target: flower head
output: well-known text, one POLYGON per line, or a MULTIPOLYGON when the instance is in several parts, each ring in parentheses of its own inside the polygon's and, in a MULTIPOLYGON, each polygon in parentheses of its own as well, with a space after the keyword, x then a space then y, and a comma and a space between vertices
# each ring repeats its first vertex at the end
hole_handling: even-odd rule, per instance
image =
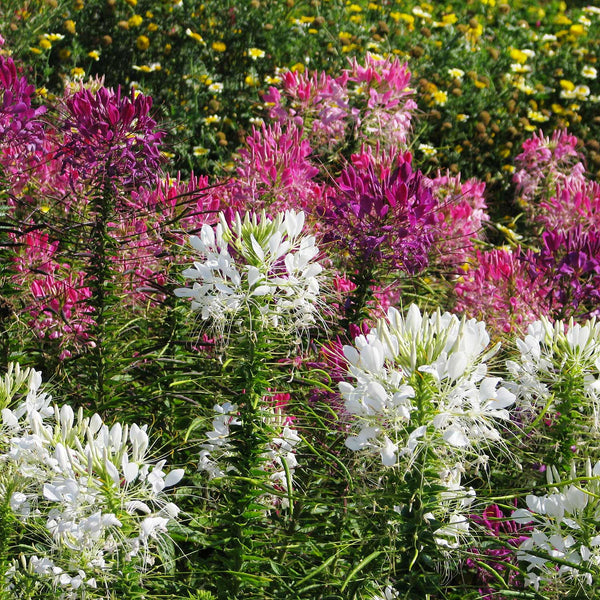
POLYGON ((319 278, 322 268, 315 260, 318 253, 313 236, 303 236, 304 212, 287 211, 270 219, 265 215, 247 214, 243 220, 238 213, 230 223, 222 212, 220 222, 215 228, 204 225, 199 236, 192 236, 190 244, 201 255, 201 260, 194 262, 194 266, 184 271, 184 276, 195 281, 193 288, 178 288, 174 293, 179 296, 192 298, 192 309, 201 311, 202 318, 210 321, 219 329, 239 319, 251 319, 251 326, 280 328, 284 331, 298 331, 315 323, 319 298, 319 278))
POLYGON ((389 309, 387 319, 381 320, 369 334, 356 337, 354 346, 344 346, 343 350, 348 364, 348 373, 356 383, 340 382, 339 388, 346 402, 346 409, 354 418, 352 425, 353 434, 348 437, 346 444, 351 449, 379 453, 384 466, 393 466, 412 457, 422 445, 447 451, 444 460, 464 450, 475 450, 488 443, 502 440, 496 424, 509 419, 507 408, 514 404, 515 396, 504 387, 499 377, 487 377, 486 360, 496 352, 498 346, 488 351, 489 337, 482 322, 462 319, 448 313, 421 314, 417 306, 411 305, 405 318, 393 308, 389 309))
POLYGON ((385 264, 412 274, 419 272, 428 264, 429 251, 434 239, 434 210, 437 203, 420 171, 413 171, 411 165, 411 155, 399 155, 394 170, 376 167, 372 156, 364 155, 365 160, 359 165, 350 165, 346 167, 327 197, 327 203, 321 210, 321 218, 325 241, 342 244, 356 260, 369 261, 378 264, 385 264))
POLYGON ((151 98, 132 91, 131 96, 122 96, 120 87, 115 91, 102 87, 95 92, 82 88, 67 97, 64 103, 68 112, 64 122, 65 139, 62 151, 65 161, 76 167, 85 177, 117 179, 128 185, 141 184, 148 181, 154 181, 162 159, 159 151, 160 141, 165 133, 156 129, 156 123, 149 114, 153 103, 151 98))

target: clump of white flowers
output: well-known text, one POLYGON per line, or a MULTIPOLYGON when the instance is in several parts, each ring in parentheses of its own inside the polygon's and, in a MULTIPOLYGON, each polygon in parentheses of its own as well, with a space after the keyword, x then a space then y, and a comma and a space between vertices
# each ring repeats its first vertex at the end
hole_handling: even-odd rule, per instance
POLYGON ((305 218, 303 213, 290 210, 271 218, 264 215, 248 214, 242 219, 238 213, 230 225, 222 212, 215 228, 204 224, 199 236, 191 236, 190 243, 200 256, 193 266, 183 272, 183 276, 194 281, 193 287, 175 289, 176 296, 192 298, 192 309, 201 311, 202 319, 210 321, 217 330, 222 331, 227 325, 250 318, 255 321, 251 328, 276 328, 283 332, 296 332, 314 324, 319 300, 319 278, 322 268, 315 260, 318 254, 314 236, 301 235, 305 218))
POLYGON ((84 416, 82 408, 76 414, 68 404, 59 408, 41 388, 41 373, 12 366, 0 384, 0 401, 2 420, 0 443, 0 502, 8 502, 15 518, 20 521, 25 531, 38 532, 33 538, 30 554, 14 561, 7 578, 11 589, 18 591, 20 574, 25 574, 58 591, 56 597, 68 599, 84 597, 87 591, 106 586, 125 562, 141 572, 153 564, 157 546, 165 539, 168 523, 177 517, 179 509, 168 497, 165 490, 179 482, 184 470, 178 469, 165 472, 165 460, 155 461, 149 455, 149 438, 145 426, 115 424, 110 427, 96 414, 91 417, 84 416))
POLYGON ((488 349, 489 339, 484 322, 462 319, 449 313, 421 314, 417 306, 411 305, 405 318, 394 308, 389 309, 387 319, 379 321, 369 334, 356 337, 354 346, 344 346, 343 351, 348 364, 348 373, 356 382, 340 382, 339 388, 345 400, 345 408, 352 416, 352 433, 345 442, 349 448, 379 455, 383 466, 391 467, 412 459, 421 447, 435 448, 439 456, 451 460, 460 451, 479 453, 491 443, 502 441, 498 426, 509 419, 508 408, 515 402, 515 395, 505 388, 500 377, 488 377, 486 361, 497 352, 498 346, 488 349))
MULTIPOLYGON (((416 305, 411 305, 405 318, 394 308, 366 335, 358 335, 353 346, 344 346, 343 350, 353 382, 340 382, 339 388, 352 419, 346 447, 367 455, 398 474, 399 485, 416 486, 409 496, 427 504, 429 510, 421 518, 418 528, 431 528, 436 547, 444 552, 458 548, 469 534, 469 507, 475 499, 475 491, 461 484, 462 474, 467 470, 465 457, 475 458, 471 463, 478 466, 487 464, 486 448, 502 442, 501 427, 511 418, 508 409, 515 402, 515 395, 505 388, 500 377, 488 377, 486 361, 497 353, 499 346, 489 348, 490 340, 483 322, 458 317, 449 313, 422 314, 416 305)), ((409 503, 393 508, 403 515, 412 513, 412 498, 409 503)))
POLYGON ((550 415, 557 410, 560 403, 569 400, 560 392, 568 392, 568 396, 573 396, 573 390, 577 392, 577 409, 583 412, 587 411, 591 419, 589 423, 596 431, 600 425, 600 405, 598 395, 600 388, 600 323, 594 318, 582 325, 574 323, 572 319, 567 324, 562 321, 551 322, 545 317, 529 325, 525 338, 517 340, 517 347, 520 353, 520 361, 507 361, 507 368, 515 381, 512 388, 519 397, 519 404, 523 413, 534 419, 543 413, 550 415))
POLYGON ((518 561, 525 563, 527 573, 525 583, 537 589, 558 589, 563 583, 573 590, 573 583, 591 592, 600 575, 600 530, 598 526, 600 515, 600 461, 593 466, 589 460, 585 467, 585 476, 579 479, 572 464, 569 480, 563 483, 555 467, 546 470, 548 484, 551 490, 543 496, 531 495, 526 496, 527 509, 515 510, 511 517, 515 522, 530 525, 532 530, 527 533, 522 529, 521 534, 529 537, 520 544, 517 554, 518 561))

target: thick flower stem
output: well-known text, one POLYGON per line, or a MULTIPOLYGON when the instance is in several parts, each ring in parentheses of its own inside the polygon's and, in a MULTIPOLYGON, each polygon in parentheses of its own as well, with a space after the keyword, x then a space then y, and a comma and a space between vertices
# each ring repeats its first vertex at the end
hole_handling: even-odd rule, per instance
POLYGON ((354 273, 349 277, 356 287, 346 301, 345 308, 345 315, 341 325, 346 329, 352 324, 356 325, 360 325, 367 316, 366 310, 367 302, 372 298, 372 285, 374 282, 374 273, 366 258, 362 262, 362 266, 354 273))
POLYGON ((227 553, 229 568, 226 585, 219 586, 219 590, 227 591, 226 598, 236 598, 243 593, 241 588, 243 579, 240 575, 245 572, 246 555, 251 555, 256 536, 256 532, 260 525, 260 516, 255 515, 256 509, 253 505, 264 491, 259 489, 254 481, 260 468, 268 438, 261 407, 262 399, 266 390, 264 382, 266 356, 263 350, 266 344, 259 332, 250 329, 234 352, 239 365, 235 374, 236 385, 234 389, 238 390, 239 424, 231 427, 232 441, 235 453, 230 461, 238 476, 230 495, 228 513, 229 546, 227 553))
MULTIPOLYGON (((100 407, 104 404, 106 388, 106 332, 107 285, 110 280, 110 272, 109 259, 107 254, 108 246, 108 223, 110 218, 113 198, 110 183, 105 175, 98 194, 92 197, 94 217, 90 234, 90 243, 91 251, 89 271, 91 276, 92 302, 95 317, 94 336, 95 345, 93 354, 95 393, 96 406, 100 407)), ((109 164, 106 168, 108 172, 109 164)))

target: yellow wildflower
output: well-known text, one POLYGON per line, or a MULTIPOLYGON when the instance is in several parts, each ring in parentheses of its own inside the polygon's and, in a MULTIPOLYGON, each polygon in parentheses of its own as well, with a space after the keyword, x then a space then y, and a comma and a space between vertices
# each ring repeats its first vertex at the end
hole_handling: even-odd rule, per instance
POLYGON ((256 60, 258 58, 263 58, 265 55, 265 51, 257 48, 249 48, 248 51, 248 55, 252 60, 256 60))
POLYGON ((214 51, 218 52, 225 52, 226 50, 226 44, 222 42, 218 41, 214 41, 211 46, 214 51))
POLYGON ((138 27, 142 24, 143 20, 143 18, 139 15, 136 14, 134 15, 128 19, 127 23, 129 27, 133 28, 134 27, 138 27))
POLYGON ((148 37, 144 35, 139 35, 136 41, 136 45, 139 50, 143 51, 148 49, 150 45, 150 41, 148 37))
POLYGON ((71 76, 76 79, 80 79, 84 77, 85 73, 83 69, 79 67, 74 67, 76 68, 71 69, 71 76))
POLYGON ((205 45, 205 43, 201 35, 192 31, 191 29, 187 28, 185 32, 187 36, 191 37, 193 39, 197 42, 202 44, 205 45))
POLYGON ((564 15, 560 14, 555 17, 554 22, 555 24, 562 25, 571 25, 572 21, 567 17, 564 15))
POLYGON ((419 6, 414 6, 412 10, 413 15, 414 15, 421 18, 426 20, 431 18, 432 15, 424 10, 419 6))
POLYGON ((158 30, 159 28, 157 24, 153 22, 152 22, 148 24, 147 28, 149 32, 154 32, 158 30))
POLYGON ((64 25, 65 30, 69 33, 71 34, 75 34, 76 32, 76 24, 74 20, 68 19, 69 20, 65 20, 64 25))
POLYGON ((524 52, 521 50, 515 48, 511 48, 509 53, 512 60, 516 61, 520 64, 524 64, 527 60, 529 58, 528 54, 524 52))
POLYGON ((440 90, 437 91, 433 93, 433 100, 436 105, 443 106, 447 103, 448 96, 447 92, 440 90))
POLYGON ((47 50, 51 48, 52 46, 51 42, 47 39, 44 38, 39 41, 39 45, 41 49, 47 50))
POLYGON ((193 148, 193 154, 198 157, 203 156, 209 153, 209 150, 205 148, 200 146, 197 146, 193 148))
POLYGON ((549 117, 538 111, 534 110, 530 108, 531 109, 528 109, 527 115, 529 119, 535 122, 545 122, 549 120, 549 117))
POLYGON ((432 146, 428 144, 421 143, 420 145, 419 143, 419 150, 426 156, 434 156, 437 152, 437 150, 432 146))
POLYGON ((572 24, 569 30, 572 35, 578 36, 583 35, 586 31, 583 25, 581 24, 572 24))
POLYGON ((352 5, 348 6, 346 10, 349 12, 356 12, 354 13, 362 12, 362 7, 356 4, 350 4, 352 5))
POLYGON ((572 91, 575 89, 575 85, 572 81, 562 79, 559 83, 562 89, 568 91, 572 91))
POLYGON ((589 79, 596 79, 597 77, 597 69, 589 65, 585 65, 582 70, 582 76, 589 79))
POLYGON ((257 85, 258 81, 252 74, 248 74, 245 78, 245 82, 247 86, 253 87, 257 85))
POLYGON ((88 57, 92 58, 93 60, 98 61, 100 56, 99 52, 95 50, 88 52, 88 57))
POLYGON ((35 47, 31 47, 30 46, 29 51, 34 54, 38 54, 38 55, 42 53, 42 50, 39 48, 35 47))
POLYGON ((297 62, 299 63, 296 63, 290 67, 290 71, 304 73, 305 69, 305 67, 303 63, 297 62))

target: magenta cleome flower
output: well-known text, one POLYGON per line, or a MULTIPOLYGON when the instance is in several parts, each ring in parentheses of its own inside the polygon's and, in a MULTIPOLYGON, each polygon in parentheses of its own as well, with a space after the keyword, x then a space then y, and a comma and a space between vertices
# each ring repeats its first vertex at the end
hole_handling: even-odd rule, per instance
POLYGON ((480 239, 483 223, 489 221, 486 203, 484 197, 486 183, 473 179, 461 183, 460 175, 455 177, 439 174, 436 178, 431 180, 433 196, 439 201, 439 209, 436 214, 438 237, 433 249, 436 256, 436 262, 457 267, 466 262, 474 253, 474 241, 480 239))
POLYGON ((582 156, 576 147, 579 140, 565 130, 555 130, 551 138, 544 136, 542 131, 523 143, 523 152, 516 157, 517 170, 513 177, 513 181, 516 185, 520 203, 530 217, 535 217, 539 210, 537 203, 548 198, 555 192, 557 184, 561 184, 568 180, 580 179, 584 178, 585 167, 581 161, 582 156))
POLYGON ((47 111, 43 105, 36 108, 32 107, 32 97, 35 91, 35 87, 27 82, 26 77, 19 77, 15 63, 11 57, 0 56, 0 143, 4 146, 8 146, 19 152, 19 154, 32 153, 42 145, 44 137, 44 129, 38 118, 47 111))
POLYGON ((547 299, 554 318, 565 318, 572 317, 581 319, 600 316, 600 231, 593 229, 585 232, 580 226, 566 232, 558 231, 546 231, 542 237, 542 248, 537 252, 530 251, 526 256, 531 276, 548 290, 547 299))
POLYGON ((291 123, 284 127, 276 123, 268 126, 263 125, 260 129, 254 129, 252 135, 246 138, 247 147, 240 150, 240 158, 237 169, 238 177, 230 186, 234 204, 242 210, 246 210, 249 201, 255 209, 270 207, 276 212, 291 208, 303 211, 313 193, 318 195, 317 189, 318 185, 314 179, 319 173, 319 169, 309 160, 313 150, 308 140, 303 138, 303 129, 291 123))
POLYGON ((331 189, 326 202, 320 209, 324 241, 337 244, 346 249, 356 264, 367 264, 394 268, 412 274, 422 271, 428 264, 430 248, 435 238, 435 211, 437 203, 421 172, 412 170, 411 154, 397 155, 396 167, 392 170, 376 167, 371 161, 359 167, 350 165, 346 167, 331 189))
POLYGON ((120 87, 115 91, 102 87, 95 92, 83 87, 65 99, 66 116, 63 123, 64 141, 62 152, 65 162, 74 165, 88 178, 95 180, 110 180, 114 178, 124 185, 139 185, 156 179, 157 171, 161 164, 160 143, 165 133, 156 129, 156 123, 150 115, 152 98, 133 92, 128 96, 122 96, 120 87))
POLYGON ((533 277, 520 249, 504 249, 500 248, 485 252, 476 251, 476 261, 455 284, 455 292, 457 299, 455 310, 485 321, 489 326, 499 334, 523 330, 531 323, 547 312, 549 307, 547 298, 549 289, 544 280, 533 277))

